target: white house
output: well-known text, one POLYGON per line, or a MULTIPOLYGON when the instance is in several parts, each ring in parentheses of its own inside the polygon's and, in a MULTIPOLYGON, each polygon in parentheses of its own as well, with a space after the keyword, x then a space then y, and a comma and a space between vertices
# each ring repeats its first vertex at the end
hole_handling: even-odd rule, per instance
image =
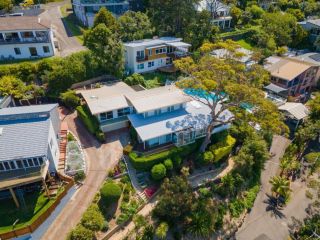
POLYGON ((17 16, 13 17, 0 17, 0 60, 13 59, 22 59, 44 57, 54 56, 55 50, 53 40, 53 34, 51 24, 45 21, 38 17, 34 16, 17 16))
MULTIPOLYGON (((126 127, 130 125, 136 130, 139 142, 143 145, 144 149, 148 149, 165 144, 174 144, 177 146, 185 145, 193 142, 198 138, 205 136, 207 126, 211 119, 211 109, 202 103, 194 100, 187 94, 173 85, 160 87, 152 89, 137 91, 122 82, 117 82, 92 90, 82 90, 78 92, 83 96, 92 114, 96 116, 100 123, 100 128, 105 132, 111 131, 126 127)), ((226 122, 233 117, 232 113, 225 109, 221 115, 220 121, 226 122)), ((214 129, 213 133, 227 129, 230 125, 218 123, 214 129)), ((218 104, 217 111, 222 107, 218 104)))
POLYGON ((116 16, 122 15, 125 12, 129 10, 129 2, 126 0, 73 0, 72 2, 74 13, 84 26, 91 27, 93 26, 94 19, 95 15, 100 9, 100 8, 104 7, 114 14, 116 16))
POLYGON ((173 60, 177 58, 183 57, 188 55, 188 50, 191 45, 187 43, 182 42, 182 38, 168 37, 162 37, 155 39, 147 39, 135 41, 124 43, 125 51, 125 62, 126 70, 131 73, 142 73, 152 71, 162 67, 170 66, 173 64, 173 60))
POLYGON ((201 0, 197 6, 196 5, 196 9, 199 11, 207 10, 206 11, 210 12, 211 16, 212 16, 212 23, 222 29, 229 28, 231 27, 231 22, 232 18, 230 14, 230 7, 217 0, 201 0))

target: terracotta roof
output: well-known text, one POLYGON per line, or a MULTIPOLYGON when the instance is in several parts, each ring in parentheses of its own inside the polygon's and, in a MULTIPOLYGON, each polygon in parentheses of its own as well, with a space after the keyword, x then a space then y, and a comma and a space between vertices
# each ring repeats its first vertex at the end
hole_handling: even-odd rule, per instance
POLYGON ((50 29, 50 22, 44 20, 36 16, 18 16, 14 17, 1 17, 0 20, 0 31, 21 30, 43 30, 50 29))
POLYGON ((292 80, 296 77, 298 76, 314 65, 306 62, 295 59, 289 58, 274 57, 270 57, 266 59, 268 63, 265 66, 266 70, 268 70, 272 76, 277 77, 291 81, 292 80))

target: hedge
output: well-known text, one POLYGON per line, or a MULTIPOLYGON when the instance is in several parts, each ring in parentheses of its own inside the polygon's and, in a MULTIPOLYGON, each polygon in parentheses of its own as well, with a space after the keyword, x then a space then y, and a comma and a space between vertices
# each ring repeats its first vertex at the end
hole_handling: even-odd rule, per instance
POLYGON ((86 127, 90 133, 91 133, 96 136, 99 141, 103 142, 104 140, 104 134, 100 129, 98 120, 91 114, 87 106, 83 105, 82 106, 78 106, 76 109, 79 117, 86 127))
POLYGON ((67 238, 67 240, 90 240, 95 239, 95 233, 91 230, 87 229, 83 226, 80 224, 79 224, 71 231, 67 238))
POLYGON ((134 167, 138 170, 149 170, 155 165, 159 163, 161 163, 166 159, 177 159, 177 156, 184 157, 185 157, 195 151, 199 146, 199 142, 196 142, 196 143, 185 146, 179 148, 175 147, 171 149, 157 153, 151 155, 145 156, 144 155, 140 156, 135 152, 133 152, 129 153, 129 157, 134 167))
POLYGON ((213 156, 213 161, 216 162, 217 162, 230 153, 233 147, 237 140, 229 135, 221 142, 210 147, 210 151, 212 152, 213 156))

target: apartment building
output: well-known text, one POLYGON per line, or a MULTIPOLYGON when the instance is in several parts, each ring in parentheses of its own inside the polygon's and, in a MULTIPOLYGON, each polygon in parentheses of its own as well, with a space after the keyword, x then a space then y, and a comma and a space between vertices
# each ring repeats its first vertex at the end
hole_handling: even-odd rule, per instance
POLYGON ((231 27, 231 24, 232 18, 230 14, 230 10, 231 8, 225 4, 219 1, 215 0, 201 0, 197 6, 197 10, 200 11, 206 10, 206 11, 210 12, 210 13, 212 17, 212 24, 216 25, 222 29, 229 28, 231 27))
POLYGON ((40 18, 36 16, 16 16, 14 17, 4 17, 0 18, 0 60, 13 59, 23 59, 54 56, 55 50, 53 40, 53 34, 50 22, 45 21, 40 18))
POLYGON ((125 62, 126 70, 130 73, 142 73, 152 71, 162 67, 171 66, 174 60, 178 58, 184 57, 188 55, 188 51, 191 46, 190 44, 183 42, 181 38, 167 37, 163 37, 155 39, 147 39, 135 41, 124 43, 125 51, 125 62))
MULTIPOLYGON (((96 116, 100 123, 101 129, 105 132, 111 131, 130 126, 134 128, 137 133, 139 143, 146 149, 152 148, 166 144, 173 144, 177 146, 182 146, 193 142, 198 138, 206 136, 206 129, 211 119, 210 108, 198 101, 196 101, 180 89, 172 85, 146 90, 137 91, 122 82, 117 82, 96 89, 88 90, 82 90, 78 92, 82 95, 88 106, 92 114, 96 116)), ((233 115, 229 110, 224 110, 219 120, 227 122, 233 115)), ((225 124, 217 123, 212 133, 218 132, 228 128, 230 124, 225 124)), ((219 104, 218 108, 222 107, 219 104)))
POLYGON ((310 62, 304 61, 298 59, 277 57, 272 56, 266 59, 265 69, 270 72, 271 76, 271 82, 280 87, 288 91, 288 96, 294 97, 300 100, 304 100, 308 98, 311 92, 313 87, 316 86, 317 79, 319 68, 319 66, 310 62))
POLYGON ((81 22, 84 26, 91 27, 93 26, 94 19, 95 15, 100 9, 100 8, 104 7, 114 14, 116 17, 121 15, 127 11, 129 10, 129 1, 125 0, 73 0, 72 3, 73 9, 76 16, 81 22))

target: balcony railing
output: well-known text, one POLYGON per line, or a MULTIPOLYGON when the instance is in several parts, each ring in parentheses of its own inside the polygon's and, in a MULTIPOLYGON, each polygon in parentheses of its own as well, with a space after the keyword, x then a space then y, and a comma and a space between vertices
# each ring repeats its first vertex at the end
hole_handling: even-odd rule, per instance
POLYGON ((50 42, 48 37, 33 37, 31 38, 14 38, 0 39, 0 44, 9 44, 26 43, 48 43, 50 42))
POLYGON ((147 61, 148 60, 148 56, 137 56, 136 58, 136 62, 140 62, 147 61))

